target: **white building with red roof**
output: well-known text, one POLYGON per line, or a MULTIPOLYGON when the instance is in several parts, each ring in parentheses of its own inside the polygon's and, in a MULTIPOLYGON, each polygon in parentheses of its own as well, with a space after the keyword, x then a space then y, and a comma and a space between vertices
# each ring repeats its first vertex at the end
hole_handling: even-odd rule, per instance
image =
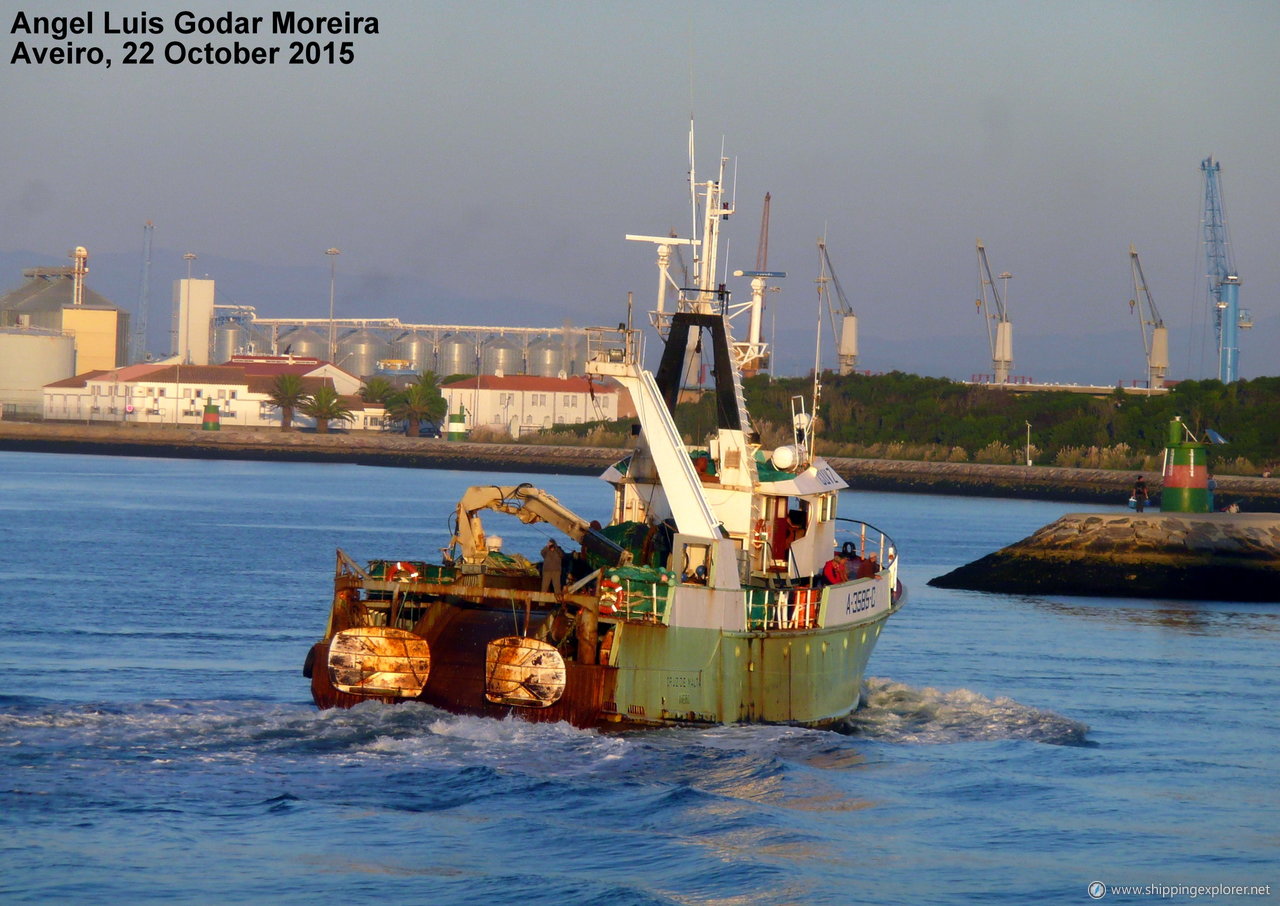
MULTIPOLYGON (((111 370, 95 370, 47 384, 43 389, 43 418, 49 420, 200 426, 206 405, 211 402, 217 405, 221 423, 228 426, 279 427, 282 413, 270 403, 270 393, 277 376, 291 373, 300 376, 305 393, 313 393, 324 385, 332 386, 350 407, 355 419, 347 425, 359 429, 381 430, 384 412, 368 408, 357 394, 362 381, 329 363, 313 359, 290 360, 286 357, 238 357, 225 365, 193 365, 173 363, 139 364, 111 370)), ((294 424, 309 426, 312 420, 295 411, 294 424)))
POLYGON ((559 378, 527 375, 480 375, 440 386, 441 392, 449 406, 450 415, 465 413, 464 425, 467 431, 484 426, 504 431, 513 437, 561 424, 579 424, 596 421, 613 421, 631 414, 629 400, 618 386, 602 384, 599 380, 581 376, 559 378))

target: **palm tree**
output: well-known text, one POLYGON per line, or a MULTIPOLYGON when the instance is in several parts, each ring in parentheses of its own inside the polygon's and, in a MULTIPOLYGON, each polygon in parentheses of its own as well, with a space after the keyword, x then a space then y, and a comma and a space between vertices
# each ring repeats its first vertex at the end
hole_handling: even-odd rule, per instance
POLYGON ((395 386, 386 378, 378 376, 369 378, 359 392, 365 403, 385 405, 396 392, 395 386))
POLYGON ((316 420, 316 432, 321 434, 328 433, 330 421, 349 421, 354 417, 349 406, 331 385, 325 384, 316 390, 314 394, 303 400, 299 406, 300 411, 316 420))
POLYGON ((420 437, 421 425, 423 421, 441 422, 447 410, 447 404, 440 392, 435 373, 427 371, 421 374, 415 382, 386 402, 388 413, 395 419, 408 421, 406 434, 411 437, 420 437))
POLYGON ((308 397, 303 385, 302 378, 296 374, 281 374, 276 378, 267 394, 270 404, 281 411, 281 430, 286 431, 290 430, 294 412, 308 397))

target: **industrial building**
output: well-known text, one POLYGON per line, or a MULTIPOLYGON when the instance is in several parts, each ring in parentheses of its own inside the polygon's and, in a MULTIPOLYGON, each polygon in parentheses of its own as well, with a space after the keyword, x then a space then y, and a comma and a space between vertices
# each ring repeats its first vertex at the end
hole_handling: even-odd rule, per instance
POLYGON ((113 369, 126 363, 130 316, 86 286, 88 251, 79 246, 70 253, 73 265, 61 267, 40 267, 23 270, 27 283, 0 298, 0 406, 10 414, 35 415, 41 410, 41 387, 50 382, 88 371, 113 369))

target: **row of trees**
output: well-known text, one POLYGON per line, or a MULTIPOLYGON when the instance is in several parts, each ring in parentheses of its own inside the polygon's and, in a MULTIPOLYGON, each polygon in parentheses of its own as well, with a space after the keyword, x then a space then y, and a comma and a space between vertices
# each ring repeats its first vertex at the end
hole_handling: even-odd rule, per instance
MULTIPOLYGON (((1227 473, 1256 474, 1280 463, 1280 378, 1262 378, 1225 385, 1217 380, 1179 382, 1169 393, 1149 396, 1114 392, 1102 398, 1074 392, 1021 392, 895 372, 876 376, 824 374, 819 405, 819 449, 827 455, 936 461, 1014 463, 1025 461, 1029 433, 1031 458, 1038 464, 1098 468, 1151 468, 1161 461, 1170 422, 1176 415, 1201 440, 1210 427, 1231 443, 1210 448, 1211 466, 1227 473)), ((792 442, 789 422, 792 398, 800 397, 810 409, 813 386, 810 378, 771 379, 762 375, 744 381, 748 405, 766 448, 792 442)), ((608 446, 627 444, 629 424, 559 426, 530 441, 608 446)), ((675 420, 688 441, 698 442, 716 425, 715 394, 704 394, 699 401, 678 406, 675 420)))
MULTIPOLYGON (((1066 391, 1029 393, 894 372, 880 376, 824 374, 819 409, 821 450, 829 455, 966 462, 1023 462, 1029 433, 1032 458, 1036 463, 1107 468, 1151 468, 1163 451, 1170 421, 1177 415, 1201 439, 1210 427, 1231 442, 1211 449, 1212 466, 1224 472, 1255 473, 1280 463, 1280 378, 1262 378, 1225 385, 1218 380, 1181 381, 1166 394, 1146 396, 1114 392, 1102 398, 1066 391)), ((370 378, 359 392, 366 403, 384 406, 391 419, 406 422, 409 436, 419 436, 423 422, 441 422, 447 410, 436 375, 427 371, 403 389, 380 377, 370 378)), ((809 407, 813 381, 807 378, 770 379, 762 374, 743 382, 748 404, 767 448, 791 442, 790 417, 792 400, 799 396, 809 407)), ((282 429, 289 430, 295 410, 315 419, 319 433, 328 432, 330 422, 351 420, 351 409, 329 385, 308 395, 298 375, 281 375, 269 396, 282 415, 282 429)), ((564 424, 524 439, 534 442, 623 446, 629 441, 629 423, 564 424)), ((704 394, 698 402, 681 404, 675 417, 683 434, 695 443, 716 426, 715 394, 704 394)))
MULTIPOLYGON (((1103 398, 1067 391, 1021 392, 894 372, 886 375, 823 375, 820 407, 822 447, 831 455, 867 456, 869 448, 895 444, 928 445, 937 459, 989 461, 1003 450, 1011 463, 1023 460, 1029 431, 1036 463, 1070 465, 1115 460, 1111 467, 1124 468, 1160 458, 1168 436, 1168 424, 1177 416, 1201 440, 1211 428, 1230 442, 1211 448, 1211 459, 1239 471, 1262 470, 1280 460, 1280 378, 1270 377, 1224 384, 1218 380, 1180 381, 1166 395, 1127 394, 1118 389, 1103 398)), ((752 414, 788 413, 791 397, 810 398, 813 383, 807 379, 768 380, 760 377, 748 380, 745 387, 752 414)), ((778 433, 785 433, 786 415, 772 425, 778 433)))
MULTIPOLYGON (((441 422, 448 407, 441 393, 434 372, 425 372, 402 390, 383 377, 371 377, 361 389, 360 395, 365 403, 382 406, 390 418, 407 423, 406 434, 415 437, 419 436, 423 422, 441 422)), ((295 411, 315 419, 317 433, 328 433, 330 423, 351 421, 354 417, 351 407, 331 385, 325 384, 310 393, 306 390, 303 379, 297 374, 282 374, 277 377, 268 393, 271 405, 281 411, 281 430, 290 431, 295 411)))

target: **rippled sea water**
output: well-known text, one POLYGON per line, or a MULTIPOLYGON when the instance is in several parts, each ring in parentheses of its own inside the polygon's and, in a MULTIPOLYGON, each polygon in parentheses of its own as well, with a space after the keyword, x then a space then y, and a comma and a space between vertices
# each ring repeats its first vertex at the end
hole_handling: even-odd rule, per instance
MULTIPOLYGON (((770 904, 1091 902, 1086 885, 1265 887, 1280 897, 1280 606, 1008 596, 928 588, 926 580, 1020 538, 1069 510, 1068 504, 847 492, 840 512, 878 525, 897 540, 911 597, 882 633, 866 685, 866 704, 836 731, 746 726, 617 734, 454 716, 420 705, 317 712, 299 670, 307 648, 323 631, 336 546, 357 557, 435 558, 459 491, 468 484, 536 482, 588 517, 607 517, 608 487, 592 478, 306 465, 0 453, 0 901, 16 903, 470 903, 770 904)), ((538 550, 545 536, 536 525, 504 529, 508 549, 538 550)), ((1106 902, 1148 902, 1152 896, 1108 890, 1106 902)), ((1265 902, 1269 897, 1219 895, 1213 902, 1265 902)))

